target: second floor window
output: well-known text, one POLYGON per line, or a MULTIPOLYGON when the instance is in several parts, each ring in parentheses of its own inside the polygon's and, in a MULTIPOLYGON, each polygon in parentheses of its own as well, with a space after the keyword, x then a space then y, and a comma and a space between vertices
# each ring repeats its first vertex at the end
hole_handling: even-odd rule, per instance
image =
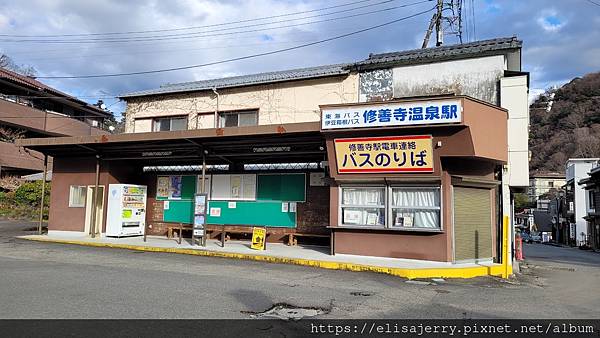
POLYGON ((223 112, 219 113, 219 127, 230 127, 249 126, 253 126, 258 124, 258 110, 251 110, 249 111, 223 112))
POLYGON ((160 118, 154 120, 153 131, 168 131, 187 130, 187 117, 170 117, 168 118, 160 118))

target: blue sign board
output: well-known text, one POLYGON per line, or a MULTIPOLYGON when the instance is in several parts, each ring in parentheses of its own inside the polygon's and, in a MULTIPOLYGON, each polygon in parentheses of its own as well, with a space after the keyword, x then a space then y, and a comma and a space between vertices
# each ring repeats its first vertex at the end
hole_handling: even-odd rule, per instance
POLYGON ((322 129, 340 129, 353 128, 386 127, 420 125, 435 124, 458 123, 462 122, 462 108, 460 100, 445 100, 441 101, 405 102, 381 103, 370 105, 335 107, 322 108, 322 129))

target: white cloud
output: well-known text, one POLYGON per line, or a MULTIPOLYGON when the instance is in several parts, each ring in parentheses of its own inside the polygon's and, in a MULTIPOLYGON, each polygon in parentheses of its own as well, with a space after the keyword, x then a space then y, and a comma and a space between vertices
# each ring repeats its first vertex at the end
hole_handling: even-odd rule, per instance
POLYGON ((545 92, 545 89, 541 88, 530 88, 529 92, 528 101, 530 105, 542 94, 545 92))
POLYGON ((552 9, 547 9, 542 11, 542 12, 538 17, 536 21, 546 32, 558 32, 566 25, 567 21, 559 16, 556 10, 552 9))
POLYGON ((3 15, 1 12, 0 15, 0 30, 5 28, 8 27, 10 21, 8 17, 9 16, 3 15))

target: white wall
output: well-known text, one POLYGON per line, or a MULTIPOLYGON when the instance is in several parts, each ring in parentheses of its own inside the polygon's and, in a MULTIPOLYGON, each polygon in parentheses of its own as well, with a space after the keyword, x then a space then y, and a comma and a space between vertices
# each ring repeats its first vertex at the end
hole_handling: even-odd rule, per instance
POLYGON ((586 194, 587 193, 583 186, 578 185, 579 180, 588 177, 588 174, 598 160, 596 157, 591 159, 585 159, 571 160, 567 161, 567 180, 573 179, 575 183, 574 186, 574 212, 576 227, 576 237, 577 245, 580 245, 583 239, 582 232, 587 234, 587 222, 584 218, 587 214, 586 194))
POLYGON ((152 124, 153 120, 151 119, 136 119, 134 123, 134 132, 138 133, 143 132, 151 132, 152 130, 152 124))
POLYGON ((393 69, 393 94, 395 98, 403 97, 432 95, 452 93, 466 95, 497 105, 498 101, 497 92, 497 83, 506 68, 504 55, 497 55, 470 59, 456 60, 426 64, 397 67, 393 69))
POLYGON ((528 146, 529 124, 528 90, 527 81, 527 75, 522 76, 508 77, 504 77, 500 79, 500 105, 504 108, 508 110, 508 146, 509 158, 508 165, 509 185, 512 187, 525 187, 529 186, 529 151, 528 146))

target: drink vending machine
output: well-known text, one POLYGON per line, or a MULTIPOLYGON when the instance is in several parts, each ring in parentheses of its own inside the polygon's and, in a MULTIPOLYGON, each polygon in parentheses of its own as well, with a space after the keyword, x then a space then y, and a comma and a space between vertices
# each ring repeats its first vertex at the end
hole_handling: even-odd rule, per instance
POLYGON ((107 215, 106 236, 117 237, 143 235, 145 229, 146 207, 146 201, 147 187, 143 185, 119 184, 109 184, 109 190, 107 215))

